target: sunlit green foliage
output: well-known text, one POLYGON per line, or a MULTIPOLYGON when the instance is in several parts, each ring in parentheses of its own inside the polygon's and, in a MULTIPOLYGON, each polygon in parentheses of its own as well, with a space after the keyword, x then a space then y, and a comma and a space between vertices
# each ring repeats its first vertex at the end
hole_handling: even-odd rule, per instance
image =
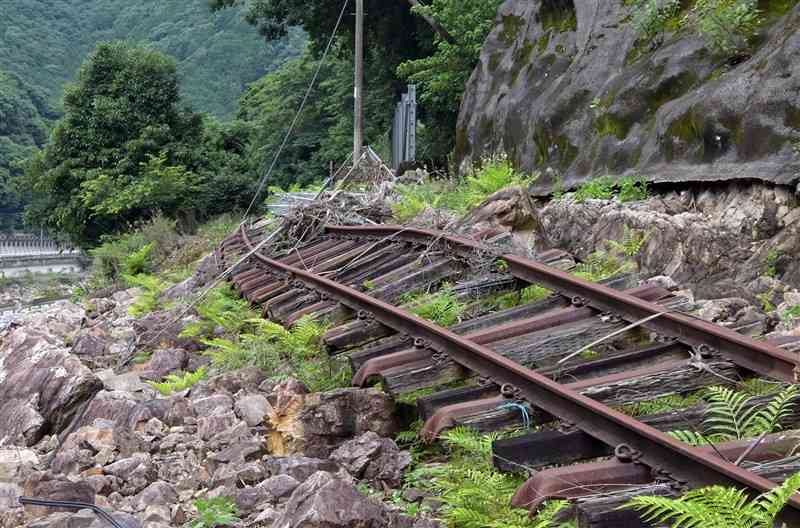
POLYGON ((445 504, 440 514, 447 525, 454 528, 565 528, 570 525, 554 523, 555 513, 566 506, 566 501, 558 501, 545 507, 538 517, 531 519, 527 510, 510 507, 511 498, 523 480, 520 476, 496 471, 491 462, 492 441, 500 436, 496 433, 484 435, 459 426, 440 435, 448 451, 448 462, 431 465, 421 465, 407 475, 408 484, 431 491, 445 504))
POLYGON ((494 25, 497 9, 502 0, 435 0, 413 7, 414 12, 431 17, 443 25, 454 38, 454 42, 449 42, 439 35, 434 37, 434 51, 430 56, 405 62, 398 67, 399 75, 420 86, 420 98, 427 108, 436 108, 446 112, 458 107, 467 81, 478 61, 480 51, 487 36, 494 25))
POLYGON ((724 387, 713 387, 706 390, 703 396, 708 403, 705 413, 702 432, 684 430, 669 432, 673 436, 692 445, 698 445, 750 438, 780 430, 782 423, 790 414, 795 406, 795 400, 800 394, 800 386, 790 385, 779 393, 765 405, 752 405, 752 396, 724 387))
POLYGON ((129 313, 134 316, 141 316, 158 310, 162 308, 161 295, 167 288, 170 285, 156 275, 139 274, 137 275, 125 275, 123 278, 127 286, 140 288, 142 292, 137 298, 135 302, 129 307, 129 313))
POLYGON ((187 523, 188 528, 214 528, 237 525, 240 521, 238 510, 234 498, 223 496, 220 496, 208 499, 197 499, 194 503, 198 515, 187 523))
POLYGON ((229 284, 212 289, 208 294, 195 308, 200 318, 198 322, 187 325, 181 333, 181 337, 207 337, 212 335, 215 329, 220 328, 228 334, 235 335, 247 327, 252 325, 251 321, 258 317, 258 313, 251 309, 248 301, 240 297, 229 284))
POLYGON ((732 55, 747 52, 762 22, 761 14, 758 0, 697 0, 687 18, 687 23, 699 32, 705 39, 712 51, 725 55, 732 55))
POLYGON ((634 417, 652 415, 684 409, 697 405, 703 402, 702 395, 695 393, 685 395, 673 394, 649 400, 632 403, 624 405, 620 410, 624 413, 634 417))
POLYGON ((532 285, 520 290, 499 295, 495 297, 486 303, 488 306, 503 310, 512 308, 545 299, 553 293, 549 290, 537 285, 532 285))
POLYGON ((275 323, 261 319, 253 319, 242 322, 252 326, 252 330, 242 332, 227 338, 218 338, 203 340, 210 347, 206 353, 211 357, 213 367, 222 370, 231 370, 249 366, 256 366, 275 379, 279 379, 291 376, 303 382, 313 391, 324 391, 348 385, 351 377, 351 373, 348 364, 330 356, 322 348, 321 339, 326 330, 326 326, 315 321, 309 317, 304 317, 289 330, 275 323))
POLYGON ((192 373, 188 372, 186 373, 168 374, 163 382, 149 382, 151 386, 165 396, 169 396, 173 394, 190 388, 200 381, 207 377, 208 372, 206 367, 202 367, 192 373))
POLYGON ((409 311, 440 326, 448 327, 458 322, 466 309, 466 305, 460 301, 450 285, 446 285, 441 289, 434 293, 424 293, 420 294, 404 295, 400 300, 409 306, 409 311))
POLYGON ((483 160, 481 166, 466 176, 463 181, 448 181, 434 180, 420 184, 402 184, 395 187, 399 199, 392 207, 395 218, 401 221, 410 220, 428 208, 440 208, 463 214, 482 203, 489 196, 502 189, 513 186, 527 186, 536 179, 539 175, 526 175, 517 171, 505 155, 483 160))
POLYGON ((792 496, 800 489, 800 474, 795 474, 770 491, 750 500, 747 491, 719 486, 714 486, 690 491, 678 499, 648 496, 636 497, 622 507, 633 509, 641 513, 643 520, 651 522, 665 523, 674 528, 773 528, 776 524, 776 518, 792 496))

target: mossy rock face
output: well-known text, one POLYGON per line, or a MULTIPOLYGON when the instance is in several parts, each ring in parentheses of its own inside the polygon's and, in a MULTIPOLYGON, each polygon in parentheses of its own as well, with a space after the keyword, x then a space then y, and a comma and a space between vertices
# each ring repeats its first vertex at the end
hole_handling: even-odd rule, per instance
MULTIPOLYGON (((459 145, 455 157, 462 168, 502 145, 525 172, 554 168, 570 186, 603 172, 620 173, 634 171, 656 181, 759 179, 781 184, 794 184, 800 176, 800 158, 793 147, 800 139, 800 60, 800 4, 795 1, 760 2, 764 15, 774 21, 762 34, 759 48, 747 59, 725 64, 710 52, 701 38, 683 30, 638 51, 635 60, 626 60, 641 43, 630 23, 630 7, 622 0, 507 0, 499 9, 498 26, 485 42, 480 66, 468 83, 459 120, 459 145)), ((531 189, 536 193, 549 194, 552 183, 543 177, 531 189)))

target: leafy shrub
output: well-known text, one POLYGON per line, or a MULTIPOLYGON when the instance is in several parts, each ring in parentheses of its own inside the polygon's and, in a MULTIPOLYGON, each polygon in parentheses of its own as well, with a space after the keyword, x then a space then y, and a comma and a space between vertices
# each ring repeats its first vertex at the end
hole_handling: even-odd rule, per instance
POLYGON ((432 181, 416 185, 398 185, 395 189, 401 199, 392 207, 394 215, 399 221, 406 221, 415 217, 427 208, 446 209, 462 215, 482 203, 489 196, 502 189, 514 186, 527 186, 539 176, 519 174, 505 155, 483 159, 480 168, 472 171, 462 182, 432 181))
POLYGON ((642 177, 636 177, 628 176, 620 179, 618 184, 619 190, 617 195, 620 202, 624 203, 634 201, 640 201, 648 199, 650 196, 649 183, 642 177))
POLYGON ((710 387, 704 396, 708 403, 703 424, 705 431, 701 433, 690 431, 671 431, 670 435, 692 445, 698 445, 750 438, 780 430, 782 421, 791 413, 795 404, 794 400, 800 395, 800 386, 790 385, 779 393, 769 402, 761 406, 751 405, 752 397, 725 387, 710 387))
POLYGON ((697 0, 686 20, 693 27, 704 37, 710 49, 715 52, 724 55, 733 55, 746 52, 755 36, 762 21, 760 12, 758 8, 759 0, 697 0))
POLYGON ((351 373, 347 364, 329 356, 321 347, 321 339, 327 328, 309 317, 303 317, 289 330, 278 324, 260 319, 246 321, 254 327, 253 333, 245 332, 229 339, 217 338, 202 341, 210 347, 206 352, 211 358, 213 367, 223 370, 231 370, 253 365, 263 370, 274 378, 295 377, 304 383, 313 391, 323 391, 348 385, 351 377, 351 373))
POLYGON ((139 225, 130 232, 122 235, 102 237, 102 245, 88 252, 94 258, 90 287, 104 287, 119 281, 123 274, 133 275, 153 272, 179 244, 179 236, 175 228, 175 222, 161 215, 157 215, 150 220, 139 225))
POLYGON ((490 300, 486 303, 488 307, 496 309, 504 310, 531 303, 547 298, 552 292, 546 288, 536 285, 532 285, 517 291, 499 295, 490 300))
POLYGON ((649 40, 664 32, 669 28, 670 22, 674 20, 676 15, 680 12, 681 4, 680 0, 637 0, 634 2, 635 8, 632 23, 638 35, 644 40, 649 40))
POLYGON ((624 226, 623 237, 621 241, 607 240, 605 243, 610 249, 627 257, 634 257, 640 253, 649 237, 648 233, 624 226))
POLYGON ((648 496, 636 497, 622 507, 640 511, 646 522, 668 523, 674 528, 771 528, 775 526, 777 516, 791 498, 800 488, 800 474, 795 474, 773 489, 749 501, 747 491, 717 486, 713 486, 690 491, 678 499, 648 496))
POLYGON ((188 389, 207 377, 208 372, 206 367, 202 367, 192 373, 175 373, 167 375, 164 382, 148 382, 151 386, 165 396, 169 396, 175 393, 188 389))
POLYGON ((143 274, 133 276, 127 275, 123 276, 128 287, 139 287, 143 291, 129 309, 129 314, 138 317, 158 310, 162 307, 160 299, 161 295, 168 286, 168 284, 158 277, 153 275, 143 274))
MULTIPOLYGON (((500 437, 498 433, 482 434, 459 426, 440 435, 450 455, 447 463, 419 467, 407 475, 407 481, 433 492, 444 504, 441 514, 448 525, 461 528, 531 528, 527 510, 510 507, 511 498, 521 483, 521 477, 495 470, 491 462, 492 442, 500 437)), ((566 505, 565 500, 547 506, 533 522, 533 526, 539 528, 557 528, 554 519, 556 513, 566 505)))
POLYGON ((780 259, 781 255, 780 251, 776 249, 771 249, 768 253, 765 259, 764 268, 764 275, 771 278, 776 278, 778 274, 777 267, 778 260, 780 259))
POLYGON ((580 186, 575 193, 575 198, 578 203, 583 202, 589 199, 597 199, 608 200, 614 198, 614 189, 615 187, 614 180, 609 176, 602 177, 591 179, 580 186))
POLYGON ((235 526, 240 520, 238 514, 238 510, 234 501, 229 497, 222 496, 209 499, 199 499, 194 502, 195 507, 197 510, 197 518, 188 523, 189 528, 216 528, 222 526, 235 526))
POLYGON ((791 307, 784 311, 781 317, 783 321, 790 323, 796 319, 800 319, 800 305, 796 305, 791 307))
POLYGON ((251 309, 248 301, 240 298, 230 285, 225 284, 212 289, 204 299, 195 308, 200 317, 200 321, 188 324, 181 333, 181 337, 191 337, 210 336, 217 327, 222 328, 226 333, 236 334, 242 331, 250 322, 258 317, 257 313, 251 309))
POLYGON ((410 304, 410 312, 422 318, 444 327, 448 327, 458 322, 466 309, 466 305, 460 302, 453 290, 449 285, 445 285, 441 290, 435 293, 411 295, 404 295, 401 299, 402 302, 410 304))

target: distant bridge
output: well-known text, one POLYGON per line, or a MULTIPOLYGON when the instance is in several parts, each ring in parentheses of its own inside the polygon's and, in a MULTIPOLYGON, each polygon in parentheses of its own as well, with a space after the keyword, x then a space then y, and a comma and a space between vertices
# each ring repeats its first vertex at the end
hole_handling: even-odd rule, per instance
POLYGON ((43 236, 21 233, 0 233, 0 277, 14 277, 31 273, 73 273, 81 271, 86 267, 86 257, 78 250, 60 244, 43 236))

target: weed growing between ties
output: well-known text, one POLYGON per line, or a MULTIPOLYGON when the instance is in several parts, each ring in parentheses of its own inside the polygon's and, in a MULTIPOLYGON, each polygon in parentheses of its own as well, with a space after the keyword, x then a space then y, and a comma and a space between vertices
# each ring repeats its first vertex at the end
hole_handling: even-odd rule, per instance
MULTIPOLYGON (((568 501, 550 501, 533 520, 527 510, 510 507, 511 498, 523 481, 523 477, 498 471, 492 466, 491 455, 492 442, 501 437, 500 433, 482 434, 467 428, 458 427, 441 434, 442 446, 433 446, 419 443, 416 429, 397 435, 397 441, 404 447, 410 449, 416 467, 406 475, 404 487, 425 490, 435 495, 445 505, 437 515, 449 526, 460 528, 574 528, 574 523, 559 523, 555 520, 556 514, 568 505, 568 501)), ((399 492, 394 499, 411 514, 420 514, 420 507, 415 504, 403 504, 399 492)), ((422 423, 416 423, 417 429, 422 423)))
POLYGON ((640 512, 644 520, 650 522, 666 523, 673 528, 774 528, 778 515, 792 497, 800 488, 800 473, 790 477, 779 486, 751 500, 745 491, 721 486, 713 486, 691 491, 677 499, 664 497, 644 496, 634 498, 620 509, 630 508, 640 512))
POLYGON ((752 396, 724 387, 713 387, 706 390, 703 396, 707 403, 703 425, 703 432, 685 430, 671 431, 670 435, 686 443, 696 446, 757 437, 761 435, 780 431, 783 422, 791 413, 796 405, 795 400, 800 394, 800 387, 792 384, 780 392, 770 401, 762 405, 753 405, 752 396))
POLYGON ((405 304, 409 305, 409 311, 422 318, 444 327, 448 327, 460 322, 461 318, 467 307, 464 303, 460 302, 451 285, 445 284, 440 290, 434 293, 428 293, 408 294, 401 296, 401 301, 405 304))

